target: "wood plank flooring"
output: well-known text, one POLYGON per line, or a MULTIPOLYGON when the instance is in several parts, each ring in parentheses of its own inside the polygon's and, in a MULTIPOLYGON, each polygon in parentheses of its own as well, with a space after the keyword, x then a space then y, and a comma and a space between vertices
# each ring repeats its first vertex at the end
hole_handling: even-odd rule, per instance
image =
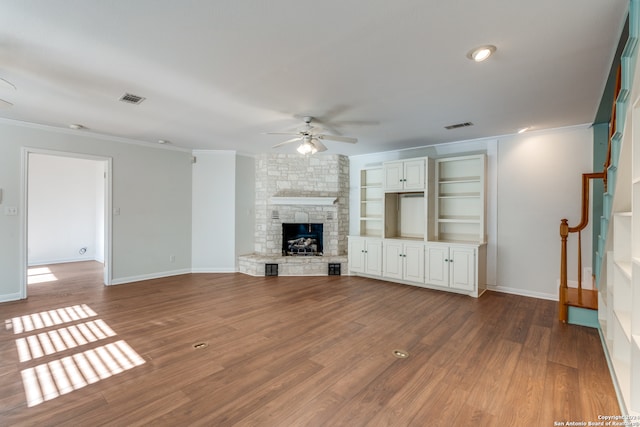
POLYGON ((620 414, 597 330, 558 323, 556 302, 489 292, 478 299, 392 283, 347 276, 305 277, 252 277, 239 274, 193 274, 110 287, 101 286, 101 265, 93 262, 48 266, 58 280, 29 286, 29 300, 0 304, 0 426, 79 426, 186 425, 219 426, 553 426, 555 422, 598 421, 598 415, 620 414), (406 350, 410 357, 400 360, 391 353, 396 349, 406 350), (206 348, 194 349, 195 343, 206 343, 206 348))

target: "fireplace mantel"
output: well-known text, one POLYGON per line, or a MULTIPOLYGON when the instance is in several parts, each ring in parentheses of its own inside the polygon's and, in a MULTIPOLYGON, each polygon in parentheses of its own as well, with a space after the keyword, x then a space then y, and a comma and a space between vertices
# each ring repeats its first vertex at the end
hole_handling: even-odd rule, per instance
POLYGON ((298 196, 273 196, 270 200, 272 205, 333 205, 337 201, 337 197, 333 196, 329 197, 320 197, 298 196))

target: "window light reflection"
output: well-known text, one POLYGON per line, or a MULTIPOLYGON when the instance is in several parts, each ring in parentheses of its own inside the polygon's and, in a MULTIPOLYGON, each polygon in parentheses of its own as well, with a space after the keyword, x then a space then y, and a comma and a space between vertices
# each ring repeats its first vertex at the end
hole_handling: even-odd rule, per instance
POLYGON ((116 334, 101 318, 97 320, 61 328, 29 336, 16 339, 16 344, 20 362, 26 362, 30 360, 39 358, 73 348, 115 336, 116 334))
POLYGON ((27 283, 28 285, 40 283, 45 283, 54 281, 58 280, 48 267, 35 267, 27 269, 27 283))
POLYGON ((44 328, 93 317, 98 315, 88 306, 83 304, 81 305, 76 305, 18 317, 5 321, 5 325, 6 329, 13 329, 14 334, 18 334, 44 328))
MULTIPOLYGON (((88 349, 31 367, 25 368, 21 372, 28 407, 35 406, 49 400, 144 364, 145 360, 139 355, 123 340, 119 340, 88 349)), ((36 359, 54 356, 55 354, 109 339, 118 335, 102 319, 86 320, 98 314, 85 304, 81 304, 12 318, 5 320, 6 330, 13 330, 14 334, 26 334, 46 328, 58 327, 24 336, 17 337, 15 341, 20 363, 29 362, 36 359), (60 326, 70 322, 74 324, 60 326)))
POLYGON ((60 359, 38 365, 21 371, 28 407, 32 407, 62 395, 128 370, 145 363, 144 359, 135 352, 124 340, 115 342, 60 359))

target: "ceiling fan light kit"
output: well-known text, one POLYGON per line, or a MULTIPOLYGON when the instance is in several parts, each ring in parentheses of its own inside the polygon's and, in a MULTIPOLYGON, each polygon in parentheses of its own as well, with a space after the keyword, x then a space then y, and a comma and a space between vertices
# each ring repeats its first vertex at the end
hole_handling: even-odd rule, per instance
POLYGON ((318 133, 319 128, 312 126, 313 117, 307 115, 304 119, 305 124, 303 128, 297 132, 293 133, 281 132, 272 132, 267 134, 288 135, 293 135, 295 137, 283 142, 276 144, 271 148, 276 148, 287 144, 302 141, 297 150, 300 154, 307 155, 314 154, 318 152, 322 152, 327 150, 327 148, 320 140, 326 140, 350 143, 357 143, 357 138, 318 133))
POLYGON ((314 154, 318 151, 316 147, 312 143, 308 141, 304 141, 297 149, 297 151, 301 154, 305 155, 314 154))

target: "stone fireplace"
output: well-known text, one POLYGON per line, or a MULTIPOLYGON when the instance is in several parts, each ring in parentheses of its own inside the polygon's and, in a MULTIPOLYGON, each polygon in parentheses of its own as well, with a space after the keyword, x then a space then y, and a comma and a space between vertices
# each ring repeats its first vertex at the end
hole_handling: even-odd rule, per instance
POLYGON ((265 264, 277 263, 279 267, 279 275, 327 275, 329 262, 343 264, 342 271, 347 271, 347 241, 349 217, 349 169, 348 158, 340 155, 326 155, 304 156, 297 154, 265 154, 256 158, 256 217, 254 254, 240 256, 238 262, 240 272, 260 276, 265 275, 265 264), (315 240, 322 240, 322 256, 284 256, 284 248, 288 243, 283 236, 283 224, 314 224, 321 225, 321 239, 315 236, 315 240))

